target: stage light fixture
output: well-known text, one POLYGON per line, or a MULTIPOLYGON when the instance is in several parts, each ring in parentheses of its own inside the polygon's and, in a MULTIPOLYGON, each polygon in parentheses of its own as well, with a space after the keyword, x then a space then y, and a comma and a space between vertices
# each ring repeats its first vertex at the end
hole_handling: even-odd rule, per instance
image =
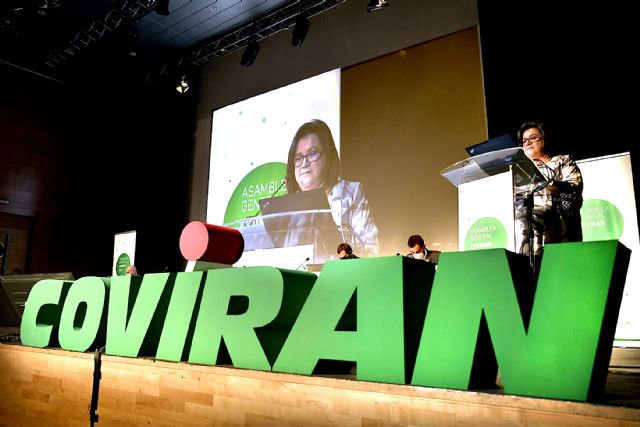
POLYGON ((389 6, 388 0, 370 0, 368 3, 367 8, 366 8, 368 13, 379 10, 386 6, 389 6))
MULTIPOLYGON (((33 3, 37 3, 37 13, 42 16, 46 16, 50 11, 51 9, 55 8, 59 8, 61 5, 58 0, 42 0, 37 2, 31 2, 33 3)), ((20 9, 13 8, 13 11, 22 10, 22 8, 20 9)))
POLYGON ((186 93, 189 89, 190 88, 186 75, 182 75, 180 80, 177 85, 176 88, 177 91, 182 94, 186 93))
POLYGON ((257 56, 260 49, 259 43, 255 39, 247 45, 243 54, 240 62, 241 66, 249 67, 253 64, 257 56))
POLYGON ((136 22, 127 29, 125 41, 126 47, 128 51, 129 56, 133 57, 137 57, 137 51, 136 44, 138 37, 138 28, 136 22))
POLYGON ((165 16, 169 15, 170 11, 169 10, 169 0, 157 0, 157 5, 155 10, 157 14, 164 16, 165 16))
POLYGON ((308 31, 310 27, 310 21, 305 15, 301 14, 297 17, 295 25, 292 32, 292 45, 296 47, 300 46, 304 41, 307 35, 308 31))

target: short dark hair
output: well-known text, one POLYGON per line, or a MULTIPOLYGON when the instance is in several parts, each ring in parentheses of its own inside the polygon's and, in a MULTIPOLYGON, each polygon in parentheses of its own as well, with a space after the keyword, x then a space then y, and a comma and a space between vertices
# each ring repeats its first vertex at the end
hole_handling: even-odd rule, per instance
POLYGON ((326 166, 322 176, 323 182, 326 189, 331 189, 339 180, 341 173, 341 166, 339 158, 331 131, 328 126, 324 121, 316 119, 303 124, 297 131, 292 141, 289 152, 286 175, 288 193, 295 193, 301 190, 295 178, 295 167, 294 160, 296 155, 298 143, 303 137, 314 134, 318 137, 326 160, 326 166))
POLYGON ((419 244, 421 248, 425 248, 425 243, 423 239, 420 235, 411 235, 409 238, 407 243, 409 248, 411 248, 417 244, 419 244))
POLYGON ((520 127, 517 134, 517 139, 518 145, 523 146, 523 136, 525 131, 532 128, 536 129, 541 133, 545 140, 545 149, 549 148, 548 147, 548 143, 545 131, 544 123, 540 120, 536 120, 532 121, 528 121, 523 123, 520 127))
POLYGON ((342 243, 338 245, 337 250, 337 254, 341 254, 339 253, 344 250, 345 251, 347 255, 351 255, 353 251, 350 245, 346 243, 342 243))

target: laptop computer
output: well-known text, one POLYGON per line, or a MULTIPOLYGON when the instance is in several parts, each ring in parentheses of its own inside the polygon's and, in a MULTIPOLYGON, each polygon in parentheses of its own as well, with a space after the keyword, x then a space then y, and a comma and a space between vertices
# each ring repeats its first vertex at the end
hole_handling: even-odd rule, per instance
POLYGON ((330 208, 324 188, 317 189, 290 194, 282 196, 267 198, 259 200, 260 212, 264 215, 285 212, 291 212, 320 209, 328 209, 330 208))
POLYGON ((501 136, 494 138, 488 140, 465 148, 469 155, 474 156, 504 149, 519 147, 509 134, 506 134, 501 136))

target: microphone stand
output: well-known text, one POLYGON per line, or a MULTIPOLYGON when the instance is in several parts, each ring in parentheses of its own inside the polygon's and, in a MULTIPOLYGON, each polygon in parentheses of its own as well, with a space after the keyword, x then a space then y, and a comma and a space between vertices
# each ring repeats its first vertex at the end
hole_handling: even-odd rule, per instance
POLYGON ((528 233, 529 259, 530 266, 533 273, 534 281, 537 276, 536 267, 534 245, 535 236, 533 215, 534 205, 534 194, 539 191, 545 188, 552 183, 552 180, 548 180, 533 187, 530 191, 526 192, 523 201, 523 203, 527 213, 526 217, 528 233))
POLYGON ((528 252, 529 263, 535 280, 536 274, 534 249, 533 247, 534 243, 533 216, 533 209, 534 205, 533 200, 534 191, 529 191, 525 196, 523 202, 527 213, 526 216, 528 235, 528 252))
POLYGON ((0 268, 0 274, 2 275, 6 275, 7 260, 8 256, 9 242, 9 235, 7 232, 5 235, 4 243, 0 242, 0 257, 1 261, 0 268))

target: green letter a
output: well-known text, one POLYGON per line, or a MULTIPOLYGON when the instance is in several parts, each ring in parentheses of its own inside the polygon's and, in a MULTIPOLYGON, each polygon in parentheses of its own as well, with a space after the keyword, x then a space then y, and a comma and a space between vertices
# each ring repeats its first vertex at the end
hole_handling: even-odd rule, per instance
POLYGON ((410 370, 420 331, 419 327, 428 298, 428 292, 433 279, 433 267, 424 262, 396 256, 342 261, 327 262, 273 367, 274 371, 311 374, 320 359, 351 361, 357 361, 357 379, 405 384, 405 369, 410 370), (355 292, 356 298, 356 330, 338 330, 340 320, 354 314, 348 312, 347 306, 355 292), (406 366, 405 359, 410 361, 406 366))

